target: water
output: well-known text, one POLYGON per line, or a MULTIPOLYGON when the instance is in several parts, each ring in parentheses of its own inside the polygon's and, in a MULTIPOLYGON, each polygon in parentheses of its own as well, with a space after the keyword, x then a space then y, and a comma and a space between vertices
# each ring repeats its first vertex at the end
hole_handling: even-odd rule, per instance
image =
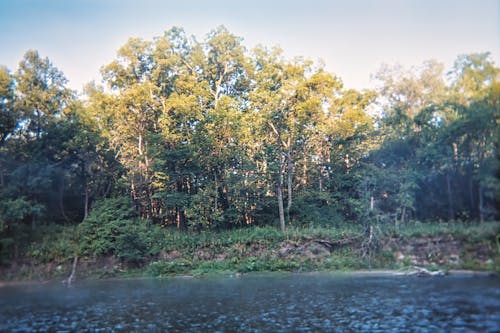
POLYGON ((0 288, 0 332, 293 332, 500 332, 500 279, 489 277, 446 277, 442 278, 390 277, 325 274, 248 275, 241 278, 228 277, 152 280, 113 280, 80 282, 69 288, 58 284, 7 286, 0 288))

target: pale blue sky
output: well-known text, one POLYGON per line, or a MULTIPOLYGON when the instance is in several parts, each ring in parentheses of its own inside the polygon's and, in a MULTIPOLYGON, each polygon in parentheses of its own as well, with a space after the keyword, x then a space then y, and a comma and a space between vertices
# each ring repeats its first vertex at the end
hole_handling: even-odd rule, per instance
POLYGON ((99 80, 99 68, 113 60, 117 50, 130 37, 142 37, 148 39, 160 35, 171 26, 180 26, 201 41, 211 29, 221 24, 237 35, 243 37, 245 46, 251 48, 258 44, 269 46, 280 45, 288 57, 301 56, 315 60, 322 59, 330 71, 340 76, 348 88, 371 88, 370 76, 380 68, 381 63, 399 63, 405 66, 419 65, 424 61, 432 58, 444 62, 449 68, 458 54, 490 51, 496 64, 500 65, 500 0, 300 0, 163 0, 0 0, 0 63, 13 71, 27 49, 36 49, 65 73, 73 89, 81 89, 83 84, 94 79, 99 80))

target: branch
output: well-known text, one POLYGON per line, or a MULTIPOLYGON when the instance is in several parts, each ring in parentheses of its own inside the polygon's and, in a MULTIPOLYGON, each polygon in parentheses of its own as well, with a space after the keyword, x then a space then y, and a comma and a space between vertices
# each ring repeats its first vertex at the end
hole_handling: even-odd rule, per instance
POLYGON ((268 123, 277 136, 280 137, 280 135, 273 123, 270 121, 268 121, 268 123))

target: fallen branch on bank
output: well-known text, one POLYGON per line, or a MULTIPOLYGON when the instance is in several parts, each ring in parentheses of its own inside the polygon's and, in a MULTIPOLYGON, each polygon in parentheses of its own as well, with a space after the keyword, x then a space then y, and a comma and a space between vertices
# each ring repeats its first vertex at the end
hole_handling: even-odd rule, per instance
POLYGON ((321 245, 322 245, 330 251, 330 252, 337 248, 339 248, 350 245, 355 242, 360 240, 362 237, 362 235, 355 235, 357 236, 346 237, 333 241, 329 240, 319 239, 312 240, 315 242, 321 245))
POLYGON ((445 272, 444 272, 440 270, 435 271, 431 271, 425 268, 421 267, 415 266, 413 270, 405 274, 408 276, 426 277, 445 276, 445 272))

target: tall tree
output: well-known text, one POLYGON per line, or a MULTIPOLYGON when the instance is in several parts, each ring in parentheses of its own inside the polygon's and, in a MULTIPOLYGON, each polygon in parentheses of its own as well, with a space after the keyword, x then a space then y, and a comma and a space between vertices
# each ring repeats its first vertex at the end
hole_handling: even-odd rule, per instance
POLYGON ((59 209, 52 209, 52 203, 60 202, 61 192, 56 189, 61 182, 61 163, 60 145, 68 137, 60 137, 54 141, 54 134, 58 132, 61 124, 65 121, 69 106, 75 98, 73 93, 66 85, 67 81, 63 73, 59 70, 46 58, 41 58, 38 52, 30 50, 26 52, 15 75, 15 107, 20 116, 18 122, 19 134, 16 138, 16 147, 11 149, 11 157, 14 161, 10 179, 10 185, 16 195, 30 203, 34 207, 40 207, 35 210, 30 210, 31 224, 34 229, 43 212, 49 213, 57 221, 59 209))
MULTIPOLYGON (((435 61, 427 61, 419 68, 405 70, 399 66, 389 67, 385 66, 374 76, 380 81, 378 103, 379 109, 383 111, 381 120, 383 144, 379 152, 372 154, 375 166, 383 169, 373 173, 383 176, 376 191, 378 201, 387 213, 394 214, 396 223, 404 222, 408 215, 416 215, 415 195, 419 185, 417 150, 423 145, 421 114, 429 111, 436 105, 443 103, 447 95, 447 90, 444 79, 443 66, 435 61), (390 178, 396 174, 400 175, 396 178, 390 178)), ((435 120, 443 116, 435 113, 435 120)))
POLYGON ((66 87, 67 81, 62 72, 52 65, 48 58, 41 58, 37 51, 30 50, 26 52, 22 60, 16 73, 16 107, 21 113, 23 121, 22 132, 27 139, 34 139, 39 140, 49 126, 63 117, 63 112, 73 97, 72 92, 66 87))
POLYGON ((278 203, 278 210, 281 229, 286 230, 285 213, 289 216, 293 201, 293 193, 295 185, 295 171, 300 161, 305 161, 301 166, 303 173, 308 174, 308 164, 316 157, 307 153, 307 148, 320 133, 320 127, 326 120, 326 108, 331 105, 334 94, 340 89, 342 83, 321 68, 313 68, 310 62, 298 60, 288 64, 283 58, 279 49, 272 50, 258 49, 255 52, 255 71, 256 83, 251 98, 254 108, 262 117, 261 123, 265 142, 269 148, 270 158, 270 169, 275 171, 270 180, 276 185, 276 195, 278 203), (284 192, 287 197, 287 206, 284 205, 284 192))
POLYGON ((17 125, 19 116, 17 111, 14 107, 14 81, 13 77, 10 73, 6 67, 0 66, 0 147, 4 144, 5 140, 13 133, 17 125))
POLYGON ((112 100, 110 106, 113 111, 113 126, 110 130, 111 140, 113 147, 118 153, 122 162, 129 172, 128 176, 131 194, 134 199, 138 213, 145 218, 152 218, 152 198, 153 192, 151 181, 153 170, 153 161, 150 151, 150 137, 158 131, 157 121, 159 115, 160 105, 157 97, 159 88, 152 80, 152 70, 154 66, 152 58, 152 47, 151 42, 136 38, 132 38, 118 52, 118 59, 102 69, 104 78, 111 88, 118 93, 112 100))

